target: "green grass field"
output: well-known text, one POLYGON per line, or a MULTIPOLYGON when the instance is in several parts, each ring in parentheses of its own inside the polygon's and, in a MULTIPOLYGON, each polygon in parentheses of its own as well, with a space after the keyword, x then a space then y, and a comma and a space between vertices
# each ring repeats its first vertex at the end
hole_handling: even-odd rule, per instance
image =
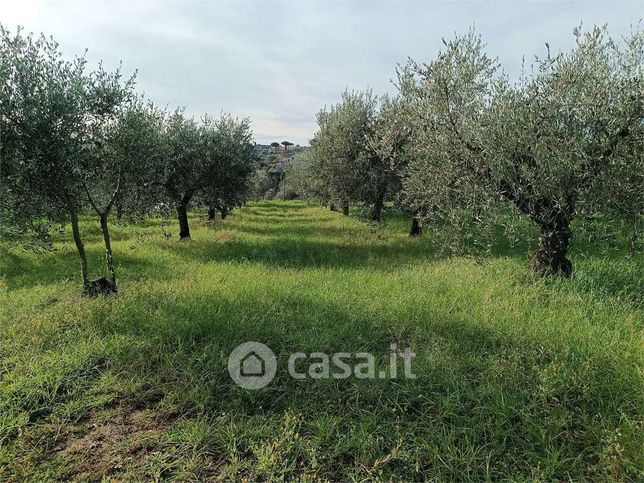
MULTIPOLYGON (((193 242, 178 243, 176 221, 151 220, 140 224, 112 224, 112 233, 121 293, 114 297, 90 299, 81 296, 78 263, 69 230, 57 235, 54 252, 39 255, 2 244, 0 308, 0 480, 59 479, 373 479, 644 479, 642 344, 643 257, 625 258, 621 252, 596 254, 588 247, 574 248, 570 255, 577 273, 572 280, 540 280, 527 270, 528 246, 502 249, 487 257, 440 257, 429 236, 409 240, 406 219, 389 214, 386 225, 375 228, 350 217, 297 202, 264 202, 248 205, 211 229, 198 212, 192 215, 193 242), (417 379, 292 380, 285 364, 291 352, 372 352, 383 365, 394 342, 418 353, 412 364, 417 379), (234 385, 227 371, 228 354, 244 341, 260 341, 271 347, 278 359, 277 377, 266 388, 252 392, 234 385)), ((84 237, 95 277, 103 269, 101 236, 96 220, 84 220, 84 237)))

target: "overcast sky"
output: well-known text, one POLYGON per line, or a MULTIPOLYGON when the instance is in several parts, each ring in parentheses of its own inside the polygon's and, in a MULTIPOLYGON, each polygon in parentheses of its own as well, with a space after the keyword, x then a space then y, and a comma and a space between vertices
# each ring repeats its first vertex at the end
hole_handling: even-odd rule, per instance
POLYGON ((410 57, 419 61, 430 61, 441 48, 441 37, 450 37, 474 24, 487 42, 489 55, 498 57, 510 75, 517 73, 523 54, 528 60, 545 51, 544 41, 555 51, 572 46, 572 28, 582 23, 587 26, 607 24, 613 35, 626 35, 644 16, 644 1, 567 2, 545 1, 478 1, 460 2, 347 0, 343 1, 273 0, 251 1, 165 1, 111 1, 71 0, 66 1, 0 0, 0 22, 11 29, 20 24, 27 30, 54 36, 69 56, 88 50, 88 57, 92 62, 103 59, 107 67, 116 67, 121 60, 126 73, 138 69, 138 88, 156 103, 171 108, 184 105, 196 118, 207 112, 216 114, 223 110, 238 116, 250 116, 258 143, 287 140, 306 145, 315 130, 315 114, 323 105, 335 103, 344 88, 359 89, 370 86, 378 93, 395 91, 390 81, 395 76, 395 66, 410 57))

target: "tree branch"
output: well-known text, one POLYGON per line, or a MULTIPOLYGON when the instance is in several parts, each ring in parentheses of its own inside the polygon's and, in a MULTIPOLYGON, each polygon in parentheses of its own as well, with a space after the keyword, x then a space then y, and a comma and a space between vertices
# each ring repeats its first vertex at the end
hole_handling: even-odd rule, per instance
POLYGON ((109 201, 106 206, 105 211, 107 213, 109 212, 115 201, 117 196, 120 189, 120 186, 123 175, 123 170, 120 171, 117 181, 116 186, 109 201))
POLYGON ((102 212, 98 207, 94 201, 85 182, 83 180, 83 187, 90 203, 90 204, 99 216, 102 216, 102 212))

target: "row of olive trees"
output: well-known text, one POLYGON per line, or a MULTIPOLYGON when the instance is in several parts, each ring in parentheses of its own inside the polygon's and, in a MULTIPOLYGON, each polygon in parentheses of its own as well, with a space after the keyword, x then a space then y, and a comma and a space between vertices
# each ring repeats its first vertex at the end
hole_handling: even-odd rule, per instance
POLYGON ((340 103, 318 113, 319 129, 306 156, 298 160, 292 171, 303 194, 323 202, 354 201, 372 204, 372 219, 378 219, 383 198, 397 201, 417 216, 411 232, 419 232, 418 219, 441 216, 442 221, 474 216, 485 225, 496 222, 489 214, 508 205, 516 213, 532 221, 539 230, 539 247, 529 265, 540 274, 572 274, 572 264, 566 257, 571 237, 573 219, 580 224, 597 216, 626 220, 635 226, 644 213, 644 33, 640 28, 620 42, 612 40, 605 29, 595 28, 585 33, 575 29, 576 46, 569 52, 539 58, 514 82, 510 82, 498 62, 487 55, 481 39, 474 31, 456 37, 428 64, 411 61, 398 69, 398 99, 377 101, 370 92, 344 94, 340 103))
POLYGON ((188 205, 195 199, 226 212, 244 199, 254 167, 255 159, 249 122, 224 115, 216 119, 207 117, 198 123, 179 110, 169 113, 145 101, 134 92, 134 76, 125 79, 119 70, 107 73, 100 64, 95 71, 88 71, 84 57, 65 60, 57 44, 51 39, 24 34, 19 30, 14 35, 0 25, 0 162, 3 223, 20 226, 45 220, 66 220, 71 223, 73 239, 80 258, 82 282, 86 293, 115 292, 117 288, 108 221, 114 205, 119 213, 141 214, 162 201, 176 207, 182 240, 190 237, 187 214, 188 205), (88 264, 79 226, 79 214, 90 211, 98 218, 104 240, 108 278, 90 281, 88 264))

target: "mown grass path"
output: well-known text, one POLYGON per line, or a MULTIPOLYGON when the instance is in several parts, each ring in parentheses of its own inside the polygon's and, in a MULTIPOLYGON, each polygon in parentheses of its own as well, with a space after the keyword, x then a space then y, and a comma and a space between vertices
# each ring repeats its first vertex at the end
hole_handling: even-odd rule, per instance
MULTIPOLYGON (((193 242, 176 242, 177 223, 157 220, 114 226, 111 232, 121 291, 115 298, 84 299, 79 293, 77 261, 68 230, 58 236, 53 253, 38 255, 2 244, 0 308, 0 479, 41 478, 267 478, 542 479, 642 478, 642 308, 636 301, 643 261, 576 255, 577 278, 568 282, 536 280, 525 268, 526 252, 508 249, 487 258, 441 258, 426 238, 408 240, 404 219, 390 219, 386 226, 374 229, 354 218, 295 202, 264 202, 250 205, 212 228, 196 214, 192 218, 193 242), (291 352, 372 352, 380 369, 387 363, 392 342, 415 351, 414 379, 292 380, 285 364, 291 352), (227 371, 228 354, 239 343, 252 340, 266 343, 278 357, 277 378, 263 390, 249 392, 234 385, 227 371)), ((100 233, 94 220, 85 220, 83 227, 92 269, 101 269, 100 233)))

